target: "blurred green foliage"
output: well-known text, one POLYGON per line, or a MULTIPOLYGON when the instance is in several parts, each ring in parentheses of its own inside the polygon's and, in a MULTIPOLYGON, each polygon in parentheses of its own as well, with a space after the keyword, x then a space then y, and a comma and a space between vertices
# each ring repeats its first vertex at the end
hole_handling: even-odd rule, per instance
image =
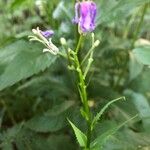
MULTIPOLYGON (((77 41, 77 29, 71 22, 74 15, 74 5, 75 1, 61 0, 0 0, 0 91, 0 149, 5 150, 66 150, 75 150, 79 149, 71 128, 66 120, 69 118, 76 123, 79 128, 85 131, 85 122, 82 121, 82 117, 79 112, 80 107, 79 97, 75 83, 75 76, 66 69, 67 63, 59 57, 55 57, 50 54, 42 54, 42 45, 33 42, 29 42, 27 36, 31 34, 31 29, 38 26, 43 29, 47 29, 51 28, 55 30, 54 43, 62 50, 59 40, 60 37, 65 37, 70 47, 74 47, 77 41)), ((95 32, 96 38, 101 41, 100 46, 95 50, 94 63, 91 68, 89 77, 88 94, 89 100, 93 102, 91 109, 95 113, 103 107, 108 101, 121 96, 125 96, 126 100, 113 105, 102 118, 96 126, 93 137, 102 142, 102 150, 150 150, 150 71, 149 67, 143 65, 150 65, 150 0, 96 0, 99 8, 97 20, 97 27, 95 32), (116 131, 116 127, 137 114, 139 116, 127 123, 116 131)), ((86 54, 89 47, 88 38, 88 34, 84 41, 86 44, 81 53, 81 57, 86 54)))

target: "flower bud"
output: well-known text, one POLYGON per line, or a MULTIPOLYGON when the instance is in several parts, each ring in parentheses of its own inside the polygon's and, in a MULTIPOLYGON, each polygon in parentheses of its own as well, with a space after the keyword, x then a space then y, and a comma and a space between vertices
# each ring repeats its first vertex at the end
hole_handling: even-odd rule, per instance
POLYGON ((66 39, 62 37, 60 39, 61 44, 63 45, 67 45, 66 39))
POLYGON ((38 33, 36 29, 32 29, 33 34, 37 34, 38 33))
POLYGON ((94 43, 94 47, 97 47, 100 43, 99 39, 98 41, 97 39, 94 43))
POLYGON ((81 2, 77 1, 75 5, 75 17, 73 19, 73 23, 78 24, 79 28, 79 34, 80 32, 84 33, 91 32, 95 29, 96 26, 95 23, 97 12, 97 6, 95 2, 91 1, 83 1, 81 2))

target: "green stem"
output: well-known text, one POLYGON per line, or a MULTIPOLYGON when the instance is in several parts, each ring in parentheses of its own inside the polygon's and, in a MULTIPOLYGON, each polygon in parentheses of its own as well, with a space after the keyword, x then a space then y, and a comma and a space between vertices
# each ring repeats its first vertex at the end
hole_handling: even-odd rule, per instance
POLYGON ((143 8, 142 14, 139 22, 136 29, 133 39, 131 47, 133 48, 134 46, 134 44, 138 37, 139 32, 143 23, 145 14, 148 7, 148 4, 145 4, 143 8))
POLYGON ((83 36, 84 35, 80 35, 79 40, 75 51, 77 54, 79 50, 82 42, 83 36))
POLYGON ((81 34, 75 51, 76 52, 74 56, 75 60, 74 60, 76 67, 77 73, 78 71, 79 85, 79 92, 83 106, 86 116, 87 128, 87 140, 86 149, 90 150, 91 134, 91 114, 90 109, 88 103, 87 95, 86 86, 84 75, 84 73, 82 71, 80 62, 78 57, 78 53, 81 45, 83 36, 81 34))
POLYGON ((83 64, 87 59, 89 55, 93 52, 94 47, 95 48, 92 44, 92 46, 83 59, 81 63, 82 66, 83 64))

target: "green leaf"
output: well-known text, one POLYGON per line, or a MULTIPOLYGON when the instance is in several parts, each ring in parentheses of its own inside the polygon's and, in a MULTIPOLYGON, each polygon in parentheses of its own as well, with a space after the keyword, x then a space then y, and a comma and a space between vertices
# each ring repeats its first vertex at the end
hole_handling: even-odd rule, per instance
MULTIPOLYGON (((14 150, 14 144, 16 148, 17 146, 17 150, 61 150, 74 150, 76 149, 72 142, 71 137, 70 139, 69 135, 65 134, 62 133, 62 134, 57 133, 56 135, 54 134, 46 134, 48 135, 43 134, 39 134, 24 127, 23 127, 19 130, 18 130, 16 134, 10 138, 9 135, 8 131, 3 134, 4 139, 0 140, 1 141, 0 145, 0 149, 5 150, 14 150)), ((11 129, 8 130, 12 130, 14 127, 11 129)))
POLYGON ((150 128, 149 130, 150 124, 150 106, 147 99, 146 98, 146 97, 139 93, 134 92, 130 90, 126 90, 125 93, 131 96, 132 101, 134 104, 139 113, 139 115, 142 120, 143 125, 145 130, 150 132, 150 128))
POLYGON ((133 53, 131 52, 129 56, 130 56, 129 66, 130 80, 133 80, 134 79, 142 72, 143 68, 143 64, 139 62, 133 53))
POLYGON ((105 105, 100 111, 98 114, 97 112, 97 114, 94 118, 92 122, 92 126, 91 124, 92 129, 93 129, 95 125, 101 117, 102 115, 109 106, 113 103, 120 100, 125 100, 125 97, 122 97, 112 100, 105 105))
POLYGON ((73 129, 76 136, 78 142, 81 147, 86 147, 87 139, 86 135, 80 130, 69 120, 68 120, 73 129))
POLYGON ((124 122, 118 126, 111 129, 105 132, 96 138, 91 144, 91 146, 92 150, 100 150, 104 143, 114 134, 122 127, 129 122, 137 117, 139 115, 135 115, 135 116, 124 122))
POLYGON ((30 0, 13 0, 13 2, 12 2, 10 7, 12 10, 16 10, 22 6, 24 6, 30 2, 31 4, 32 2, 32 0, 28 1, 30 0))
POLYGON ((102 1, 100 6, 101 10, 101 14, 98 18, 98 24, 105 22, 103 23, 105 23, 117 21, 124 20, 125 18, 126 17, 130 15, 131 14, 133 14, 133 10, 134 12, 136 8, 146 3, 150 2, 150 0, 117 0, 119 1, 113 0, 109 0, 105 1, 102 1))
POLYGON ((0 110, 0 129, 3 121, 3 119, 6 109, 4 108, 0 110))
POLYGON ((57 6, 53 13, 53 18, 56 19, 62 19, 64 16, 64 14, 66 18, 67 17, 70 19, 73 17, 71 16, 69 10, 70 12, 69 6, 67 6, 68 3, 65 4, 64 1, 60 1, 57 5, 57 6))
MULTIPOLYGON (((145 133, 138 132, 134 132, 134 131, 128 128, 123 128, 122 130, 118 131, 117 132, 117 133, 112 135, 110 139, 106 141, 107 142, 103 145, 102 150, 147 150, 145 149, 149 150, 150 141, 150 137, 149 134, 145 133), (138 147, 137 149, 137 145, 140 145, 139 149, 138 147)), ((98 150, 100 150, 99 148, 98 150)))
POLYGON ((53 132, 57 131, 61 129, 67 125, 66 122, 66 115, 68 114, 69 108, 70 108, 74 105, 74 101, 67 101, 49 110, 42 115, 40 115, 36 116, 31 119, 25 124, 26 126, 27 127, 37 132, 42 132, 44 133, 49 132, 53 132))
POLYGON ((150 46, 142 46, 144 47, 139 47, 134 49, 133 52, 133 53, 137 59, 138 60, 145 65, 150 65, 150 46))
POLYGON ((41 44, 31 43, 23 41, 18 41, 2 49, 0 49, 0 90, 12 85, 21 80, 29 77, 40 72, 41 71, 43 71, 51 65, 56 59, 56 57, 48 53, 43 53, 41 44))
POLYGON ((52 109, 48 110, 45 114, 47 116, 56 116, 62 113, 75 104, 75 102, 73 101, 67 101, 63 102, 61 105, 57 105, 52 109))
POLYGON ((12 146, 12 142, 17 135, 21 130, 23 126, 24 123, 22 121, 22 123, 15 125, 11 128, 9 129, 5 132, 3 132, 2 137, 0 134, 0 142, 1 140, 0 146, 0 150, 2 148, 4 150, 12 150, 13 149, 12 146))

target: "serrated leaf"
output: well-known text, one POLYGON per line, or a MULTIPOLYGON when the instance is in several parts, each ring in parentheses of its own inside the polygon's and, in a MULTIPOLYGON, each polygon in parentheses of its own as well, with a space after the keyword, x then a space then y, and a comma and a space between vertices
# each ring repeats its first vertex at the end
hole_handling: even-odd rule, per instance
POLYGON ((145 65, 150 65, 150 46, 142 46, 144 47, 139 47, 134 49, 133 52, 133 53, 138 60, 145 65))
POLYGON ((86 135, 79 129, 69 120, 68 120, 73 129, 76 136, 78 142, 81 147, 86 147, 87 139, 86 135))
POLYGON ((120 100, 125 100, 125 97, 122 97, 112 100, 105 105, 100 111, 98 114, 97 112, 97 114, 94 118, 92 122, 92 129, 93 129, 95 125, 101 117, 102 115, 109 106, 113 103, 120 100))
POLYGON ((0 49, 0 90, 12 85, 21 80, 29 77, 33 75, 39 73, 37 72, 43 71, 53 63, 56 59, 56 57, 48 53, 42 53, 42 46, 39 44, 26 42, 24 41, 18 41, 2 49, 0 49))

